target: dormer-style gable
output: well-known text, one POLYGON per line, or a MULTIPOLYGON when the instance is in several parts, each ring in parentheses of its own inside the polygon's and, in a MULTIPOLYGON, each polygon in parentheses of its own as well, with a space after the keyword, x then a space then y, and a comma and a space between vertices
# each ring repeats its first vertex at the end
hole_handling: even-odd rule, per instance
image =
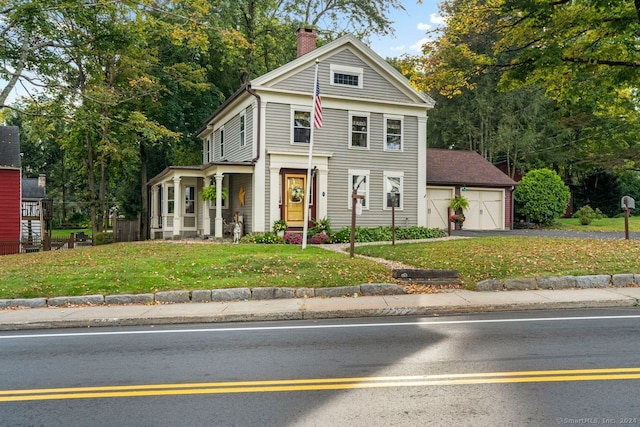
POLYGON ((427 95, 419 92, 412 87, 403 75, 362 42, 352 35, 348 34, 334 41, 320 47, 270 72, 251 80, 250 85, 254 90, 268 92, 303 93, 310 95, 313 88, 314 66, 317 60, 322 70, 320 82, 323 97, 352 98, 363 99, 373 102, 387 102, 409 104, 420 104, 432 109, 435 105, 435 101, 427 95))

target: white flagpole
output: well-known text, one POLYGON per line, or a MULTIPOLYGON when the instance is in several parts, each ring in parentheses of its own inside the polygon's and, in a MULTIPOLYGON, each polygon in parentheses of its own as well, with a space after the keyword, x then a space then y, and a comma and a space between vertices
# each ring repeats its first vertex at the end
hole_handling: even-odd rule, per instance
POLYGON ((308 226, 309 218, 310 200, 312 183, 311 181, 313 150, 314 133, 315 113, 315 104, 317 95, 318 73, 318 66, 320 61, 316 58, 315 65, 315 72, 313 84, 313 89, 312 108, 310 118, 310 135, 309 148, 306 191, 305 196, 304 219, 303 232, 302 247, 303 251, 307 247, 308 226))

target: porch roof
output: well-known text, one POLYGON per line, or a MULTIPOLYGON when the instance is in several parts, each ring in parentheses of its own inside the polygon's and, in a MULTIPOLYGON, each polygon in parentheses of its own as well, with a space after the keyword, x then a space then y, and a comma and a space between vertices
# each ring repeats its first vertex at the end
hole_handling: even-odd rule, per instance
POLYGON ((182 166, 169 166, 160 173, 147 182, 147 186, 153 186, 171 179, 175 176, 196 177, 200 177, 204 178, 219 173, 223 174, 238 173, 253 173, 255 164, 251 162, 216 162, 202 165, 182 166))

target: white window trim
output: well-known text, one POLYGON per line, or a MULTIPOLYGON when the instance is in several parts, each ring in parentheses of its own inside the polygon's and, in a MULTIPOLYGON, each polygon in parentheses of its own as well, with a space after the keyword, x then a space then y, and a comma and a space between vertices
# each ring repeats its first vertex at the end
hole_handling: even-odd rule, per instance
POLYGON ((334 64, 330 64, 330 85, 343 87, 356 88, 362 89, 364 77, 363 68, 359 67, 354 67, 334 64), (334 76, 336 73, 341 74, 349 74, 358 76, 358 85, 349 85, 334 83, 334 76))
POLYGON ((356 150, 369 150, 371 146, 371 120, 370 113, 366 112, 349 111, 348 132, 348 148, 356 150), (367 118, 367 147, 354 147, 352 144, 352 137, 353 133, 352 126, 352 121, 354 116, 363 117, 367 118))
POLYGON ((183 186, 182 191, 183 189, 183 194, 184 202, 182 208, 182 216, 189 217, 196 216, 198 207, 197 202, 197 188, 195 184, 193 185, 188 184, 183 186), (193 199, 194 213, 186 213, 187 207, 187 202, 188 188, 193 188, 193 199))
POLYGON ((167 196, 166 194, 167 207, 166 214, 169 215, 174 215, 176 207, 175 202, 175 189, 174 185, 167 185, 166 188, 167 196), (174 210, 170 211, 169 206, 170 208, 170 202, 173 202, 173 209, 174 210), (173 193, 171 198, 169 198, 171 193, 173 193))
MULTIPOLYGON (((229 175, 224 174, 226 175, 223 175, 223 179, 222 186, 227 189, 227 198, 222 200, 222 209, 225 210, 229 209, 229 200, 231 196, 230 194, 229 183, 229 175)), ((216 207, 216 201, 214 200, 210 200, 209 203, 209 209, 215 209, 216 207)), ((215 177, 211 179, 215 180, 215 177)))
POLYGON ((220 160, 223 160, 225 157, 224 153, 225 137, 225 127, 221 126, 219 130, 219 142, 220 160))
MULTIPOLYGON (((302 106, 292 105, 290 113, 290 144, 293 145, 309 146, 309 143, 303 142, 298 142, 294 141, 295 131, 295 112, 304 112, 309 113, 311 119, 311 106, 302 106)), ((310 121, 310 127, 311 123, 310 121)))
POLYGON ((396 210, 403 210, 403 206, 405 197, 404 186, 404 172, 400 171, 383 171, 383 210, 392 210, 392 208, 387 206, 387 179, 390 177, 400 177, 400 203, 396 210))
POLYGON ((246 145, 246 114, 244 111, 239 117, 239 129, 240 147, 245 147, 246 145), (243 127, 243 122, 244 124, 244 130, 243 127))
POLYGON ((404 117, 400 116, 386 115, 385 113, 383 120, 384 132, 384 136, 383 145, 384 151, 395 152, 404 152, 404 117), (387 143, 388 129, 387 120, 400 120, 400 149, 398 150, 393 149, 389 149, 387 143))
MULTIPOLYGON (((353 176, 362 175, 366 176, 365 188, 364 193, 366 202, 366 206, 363 206, 363 210, 369 210, 371 205, 370 188, 370 170, 364 170, 348 169, 348 194, 347 201, 348 209, 351 210, 352 203, 353 181, 353 176)), ((362 190, 358 190, 358 194, 362 194, 362 190)))

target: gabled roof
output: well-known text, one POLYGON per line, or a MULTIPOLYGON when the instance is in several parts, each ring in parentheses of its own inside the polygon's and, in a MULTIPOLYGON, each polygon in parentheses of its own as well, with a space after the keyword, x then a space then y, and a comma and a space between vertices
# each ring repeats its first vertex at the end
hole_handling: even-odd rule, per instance
POLYGON ((4 166, 6 167, 21 168, 19 127, 15 126, 0 126, 0 167, 4 166))
POLYGON ((40 186, 38 178, 22 178, 21 184, 22 188, 22 199, 42 199, 46 198, 46 187, 40 186))
POLYGON ((450 150, 446 149, 427 149, 427 185, 449 185, 472 186, 495 187, 507 187, 516 186, 517 183, 475 151, 450 150))
POLYGON ((338 50, 346 46, 350 47, 368 61, 398 89, 417 103, 424 103, 428 109, 435 107, 435 101, 426 94, 418 91, 409 84, 408 79, 360 40, 350 34, 348 34, 313 50, 263 75, 249 81, 228 98, 206 120, 203 126, 197 130, 196 135, 200 135, 207 129, 207 125, 230 105, 248 93, 249 89, 257 90, 270 87, 282 80, 302 70, 338 50))
POLYGON ((418 91, 410 85, 408 79, 365 44, 350 33, 313 50, 280 67, 277 68, 261 76, 251 80, 251 87, 257 89, 262 86, 270 86, 278 81, 291 75, 305 68, 319 60, 346 46, 357 52, 368 61, 396 87, 417 102, 425 103, 430 108, 435 107, 435 101, 426 94, 418 91))

